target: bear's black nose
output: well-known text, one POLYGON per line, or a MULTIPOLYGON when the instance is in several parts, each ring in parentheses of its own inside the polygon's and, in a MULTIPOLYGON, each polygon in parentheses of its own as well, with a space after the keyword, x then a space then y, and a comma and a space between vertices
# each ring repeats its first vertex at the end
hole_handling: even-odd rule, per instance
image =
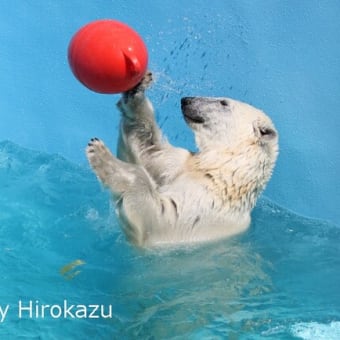
POLYGON ((200 110, 197 106, 195 102, 200 98, 198 97, 185 97, 181 99, 181 107, 185 120, 190 124, 194 123, 195 124, 201 124, 205 122, 204 118, 203 117, 200 112, 200 110))
POLYGON ((181 100, 181 107, 188 105, 190 105, 192 103, 195 98, 196 97, 183 97, 181 100))

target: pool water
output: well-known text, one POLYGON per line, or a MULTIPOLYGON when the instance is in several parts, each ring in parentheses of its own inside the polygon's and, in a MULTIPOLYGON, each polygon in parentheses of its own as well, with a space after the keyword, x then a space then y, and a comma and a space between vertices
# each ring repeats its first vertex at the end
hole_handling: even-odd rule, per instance
POLYGON ((1 269, 0 318, 8 304, 7 313, 0 324, 0 337, 4 339, 263 339, 340 339, 340 228, 326 222, 300 217, 280 207, 263 197, 254 210, 252 226, 246 233, 229 240, 193 248, 146 251, 137 250, 127 243, 118 226, 113 207, 109 204, 109 194, 101 187, 88 167, 75 165, 59 156, 28 150, 7 141, 0 143, 0 181, 2 185, 0 200, 0 263, 1 269), (64 302, 70 305, 101 305, 108 317, 86 318, 81 313, 75 316, 60 314, 60 307, 45 310, 45 316, 41 315, 41 305, 63 306, 64 302), (29 303, 38 308, 38 314, 28 312, 29 303), (26 307, 19 316, 19 308, 26 307))

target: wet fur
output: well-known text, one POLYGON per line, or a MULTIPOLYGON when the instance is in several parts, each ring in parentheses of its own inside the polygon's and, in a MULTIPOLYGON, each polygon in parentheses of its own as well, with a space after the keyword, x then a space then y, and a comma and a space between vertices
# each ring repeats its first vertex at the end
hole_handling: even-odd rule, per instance
POLYGON ((144 247, 210 241, 234 235, 247 229, 250 223, 250 213, 271 175, 278 154, 278 135, 271 121, 263 112, 243 103, 227 98, 195 97, 183 98, 181 104, 185 120, 194 132, 199 152, 192 153, 185 149, 173 147, 164 139, 155 119, 152 104, 145 95, 145 91, 151 82, 153 74, 147 73, 142 82, 133 89, 123 94, 117 105, 121 113, 121 121, 117 157, 112 154, 100 139, 95 138, 90 141, 86 151, 88 159, 94 171, 102 183, 110 189, 117 206, 117 212, 127 238, 137 246, 144 247))

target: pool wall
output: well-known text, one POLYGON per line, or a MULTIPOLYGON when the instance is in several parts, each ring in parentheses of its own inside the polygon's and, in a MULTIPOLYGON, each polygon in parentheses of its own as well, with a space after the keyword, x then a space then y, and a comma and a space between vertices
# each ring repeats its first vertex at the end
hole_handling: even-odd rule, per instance
POLYGON ((99 136, 115 149, 119 117, 115 107, 118 96, 99 95, 83 87, 71 74, 66 57, 68 43, 74 32, 87 22, 101 18, 116 18, 134 27, 144 38, 149 50, 150 66, 157 76, 157 81, 150 95, 155 104, 160 124, 173 144, 194 148, 192 137, 181 118, 179 100, 182 95, 198 95, 227 96, 251 103, 267 112, 273 119, 280 133, 280 155, 276 170, 265 194, 274 201, 301 214, 338 222, 340 215, 338 207, 340 189, 339 172, 340 166, 340 114, 340 2, 333 0, 269 1, 265 0, 219 1, 193 1, 166 0, 150 2, 125 0, 92 2, 77 1, 67 2, 14 0, 0 3, 0 117, 0 140, 8 139, 23 146, 51 153, 58 153, 78 163, 85 163, 84 147, 90 137, 99 136))

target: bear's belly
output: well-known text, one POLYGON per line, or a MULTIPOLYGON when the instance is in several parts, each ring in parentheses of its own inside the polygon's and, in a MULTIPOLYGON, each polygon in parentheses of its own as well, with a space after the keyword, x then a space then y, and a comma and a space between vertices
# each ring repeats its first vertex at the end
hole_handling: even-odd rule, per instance
POLYGON ((176 225, 157 228, 153 228, 153 233, 148 235, 146 242, 146 247, 163 246, 175 246, 177 245, 202 243, 215 241, 227 238, 243 232, 248 229, 250 222, 250 216, 238 217, 235 221, 225 216, 222 218, 204 219, 197 221, 188 221, 184 222, 179 219, 176 225))

